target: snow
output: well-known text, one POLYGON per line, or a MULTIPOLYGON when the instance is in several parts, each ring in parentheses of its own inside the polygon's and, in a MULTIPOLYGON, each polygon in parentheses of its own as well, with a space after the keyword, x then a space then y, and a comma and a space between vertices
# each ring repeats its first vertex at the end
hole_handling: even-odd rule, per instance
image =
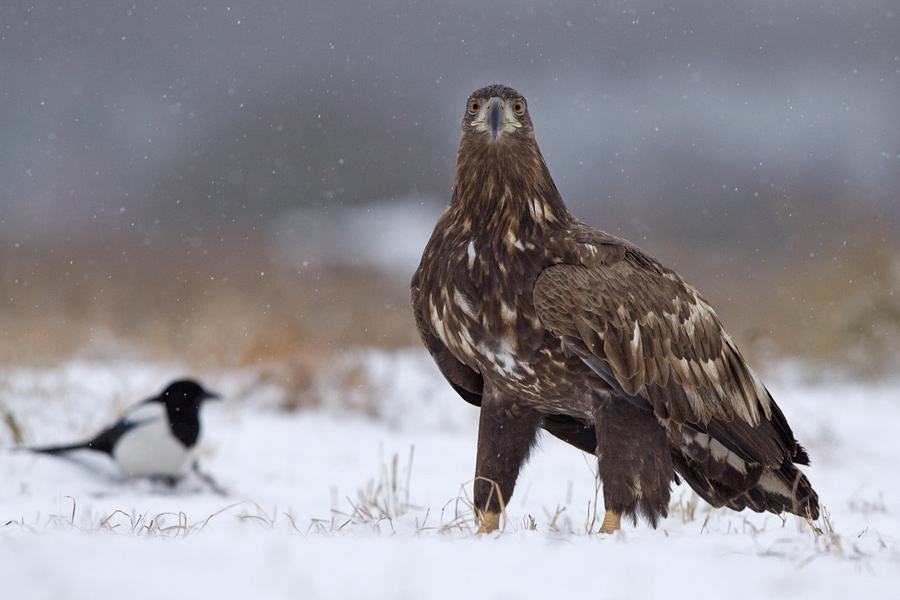
MULTIPOLYGON (((347 364, 364 370, 366 384, 355 390, 323 389, 323 407, 288 413, 276 409, 277 387, 261 385, 253 372, 204 373, 200 382, 225 396, 224 402, 204 405, 200 468, 172 490, 155 481, 123 481, 104 457, 64 460, 18 452, 0 452, 0 568, 4 598, 146 598, 399 598, 730 597, 836 598, 892 595, 900 580, 898 437, 900 414, 895 382, 809 381, 787 374, 766 381, 815 463, 807 471, 829 515, 817 524, 828 531, 818 536, 800 519, 709 509, 701 502, 692 515, 687 487, 674 487, 672 515, 656 530, 628 523, 614 537, 585 533, 597 497, 590 458, 548 436, 521 475, 503 533, 475 536, 468 503, 474 462, 477 410, 457 398, 421 351, 375 352, 346 356, 347 364)), ((128 405, 158 392, 170 380, 187 374, 176 364, 74 360, 51 369, 0 367, 0 409, 13 414, 27 443, 63 442, 80 438, 113 421, 128 405)), ((0 424, 0 446, 12 446, 12 431, 0 424)))
POLYGON ((406 282, 419 263, 422 249, 427 244, 432 230, 446 203, 429 196, 411 195, 404 197, 386 199, 369 203, 362 209, 358 206, 329 206, 325 208, 296 208, 284 211, 272 223, 272 232, 280 258, 299 268, 314 264, 351 265, 376 268, 388 275, 397 277, 406 282))

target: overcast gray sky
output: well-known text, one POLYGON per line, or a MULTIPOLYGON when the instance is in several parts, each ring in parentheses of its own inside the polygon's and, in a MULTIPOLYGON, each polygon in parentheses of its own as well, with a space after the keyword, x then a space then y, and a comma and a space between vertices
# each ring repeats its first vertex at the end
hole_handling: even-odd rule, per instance
POLYGON ((7 2, 0 9, 0 229, 1 237, 77 235, 98 238, 112 229, 194 228, 260 226, 290 207, 341 207, 420 195, 440 204, 449 198, 460 119, 468 92, 494 81, 515 86, 528 97, 539 143, 561 190, 574 209, 596 224, 605 213, 624 221, 631 232, 684 210, 713 224, 687 234, 710 235, 722 219, 738 217, 762 231, 810 194, 827 206, 850 202, 871 206, 886 221, 895 218, 900 179, 900 11, 893 0, 833 1, 785 0, 750 1, 510 2, 497 6, 474 0, 448 2, 250 1, 205 5, 177 0, 120 3, 107 1, 75 3, 7 2))

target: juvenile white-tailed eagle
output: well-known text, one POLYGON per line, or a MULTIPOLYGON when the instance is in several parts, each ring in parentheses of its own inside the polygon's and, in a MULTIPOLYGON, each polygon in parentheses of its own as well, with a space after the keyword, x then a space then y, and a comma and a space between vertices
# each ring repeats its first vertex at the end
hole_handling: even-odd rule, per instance
POLYGON ((577 221, 566 208, 539 150, 524 97, 514 89, 494 84, 474 92, 466 103, 451 203, 438 222, 411 283, 411 299, 420 336, 446 379, 465 400, 480 408, 474 500, 482 532, 497 529, 503 504, 510 499, 520 470, 541 429, 597 457, 606 511, 601 532, 616 531, 621 516, 642 516, 654 527, 668 512, 671 482, 681 477, 711 506, 818 517, 818 496, 795 464, 808 464, 808 455, 795 439, 783 414, 723 328, 714 311, 693 287, 671 270, 630 243, 577 221))

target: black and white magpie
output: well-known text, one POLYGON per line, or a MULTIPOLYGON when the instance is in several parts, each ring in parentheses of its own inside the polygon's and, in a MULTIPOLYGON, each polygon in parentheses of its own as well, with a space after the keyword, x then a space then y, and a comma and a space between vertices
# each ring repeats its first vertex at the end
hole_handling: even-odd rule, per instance
POLYGON ((114 459, 125 477, 148 477, 163 478, 172 481, 177 480, 198 439, 200 431, 199 410, 201 404, 206 400, 220 398, 217 394, 207 391, 194 380, 179 380, 171 383, 160 395, 148 399, 134 406, 117 422, 88 441, 66 445, 22 448, 27 451, 52 455, 66 455, 72 451, 88 449, 106 453, 114 459))

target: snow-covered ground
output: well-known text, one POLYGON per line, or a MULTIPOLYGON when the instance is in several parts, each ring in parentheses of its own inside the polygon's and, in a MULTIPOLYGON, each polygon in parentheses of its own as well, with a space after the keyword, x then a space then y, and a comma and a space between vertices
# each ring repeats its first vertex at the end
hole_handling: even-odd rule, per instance
MULTIPOLYGON (((696 507, 686 486, 675 488, 672 515, 655 531, 640 523, 610 537, 586 532, 595 510, 596 491, 590 458, 548 436, 522 473, 503 533, 475 536, 468 501, 474 464, 477 411, 455 396, 421 351, 391 353, 375 353, 347 358, 366 374, 358 390, 324 390, 324 407, 286 414, 276 408, 281 390, 248 372, 205 373, 200 381, 225 396, 224 403, 204 405, 200 468, 173 489, 149 481, 121 481, 102 456, 78 461, 0 451, 0 594, 5 598, 424 598, 779 597, 802 598, 893 597, 900 583, 900 475, 898 471, 900 411, 896 384, 812 383, 786 375, 767 382, 815 462, 807 471, 828 513, 820 535, 798 519, 696 507)), ((170 379, 187 374, 174 364, 73 361, 51 369, 0 368, 0 408, 13 416, 28 444, 78 440, 110 422, 131 403, 159 392, 170 379)), ((0 447, 12 446, 13 430, 0 422, 0 447)))

